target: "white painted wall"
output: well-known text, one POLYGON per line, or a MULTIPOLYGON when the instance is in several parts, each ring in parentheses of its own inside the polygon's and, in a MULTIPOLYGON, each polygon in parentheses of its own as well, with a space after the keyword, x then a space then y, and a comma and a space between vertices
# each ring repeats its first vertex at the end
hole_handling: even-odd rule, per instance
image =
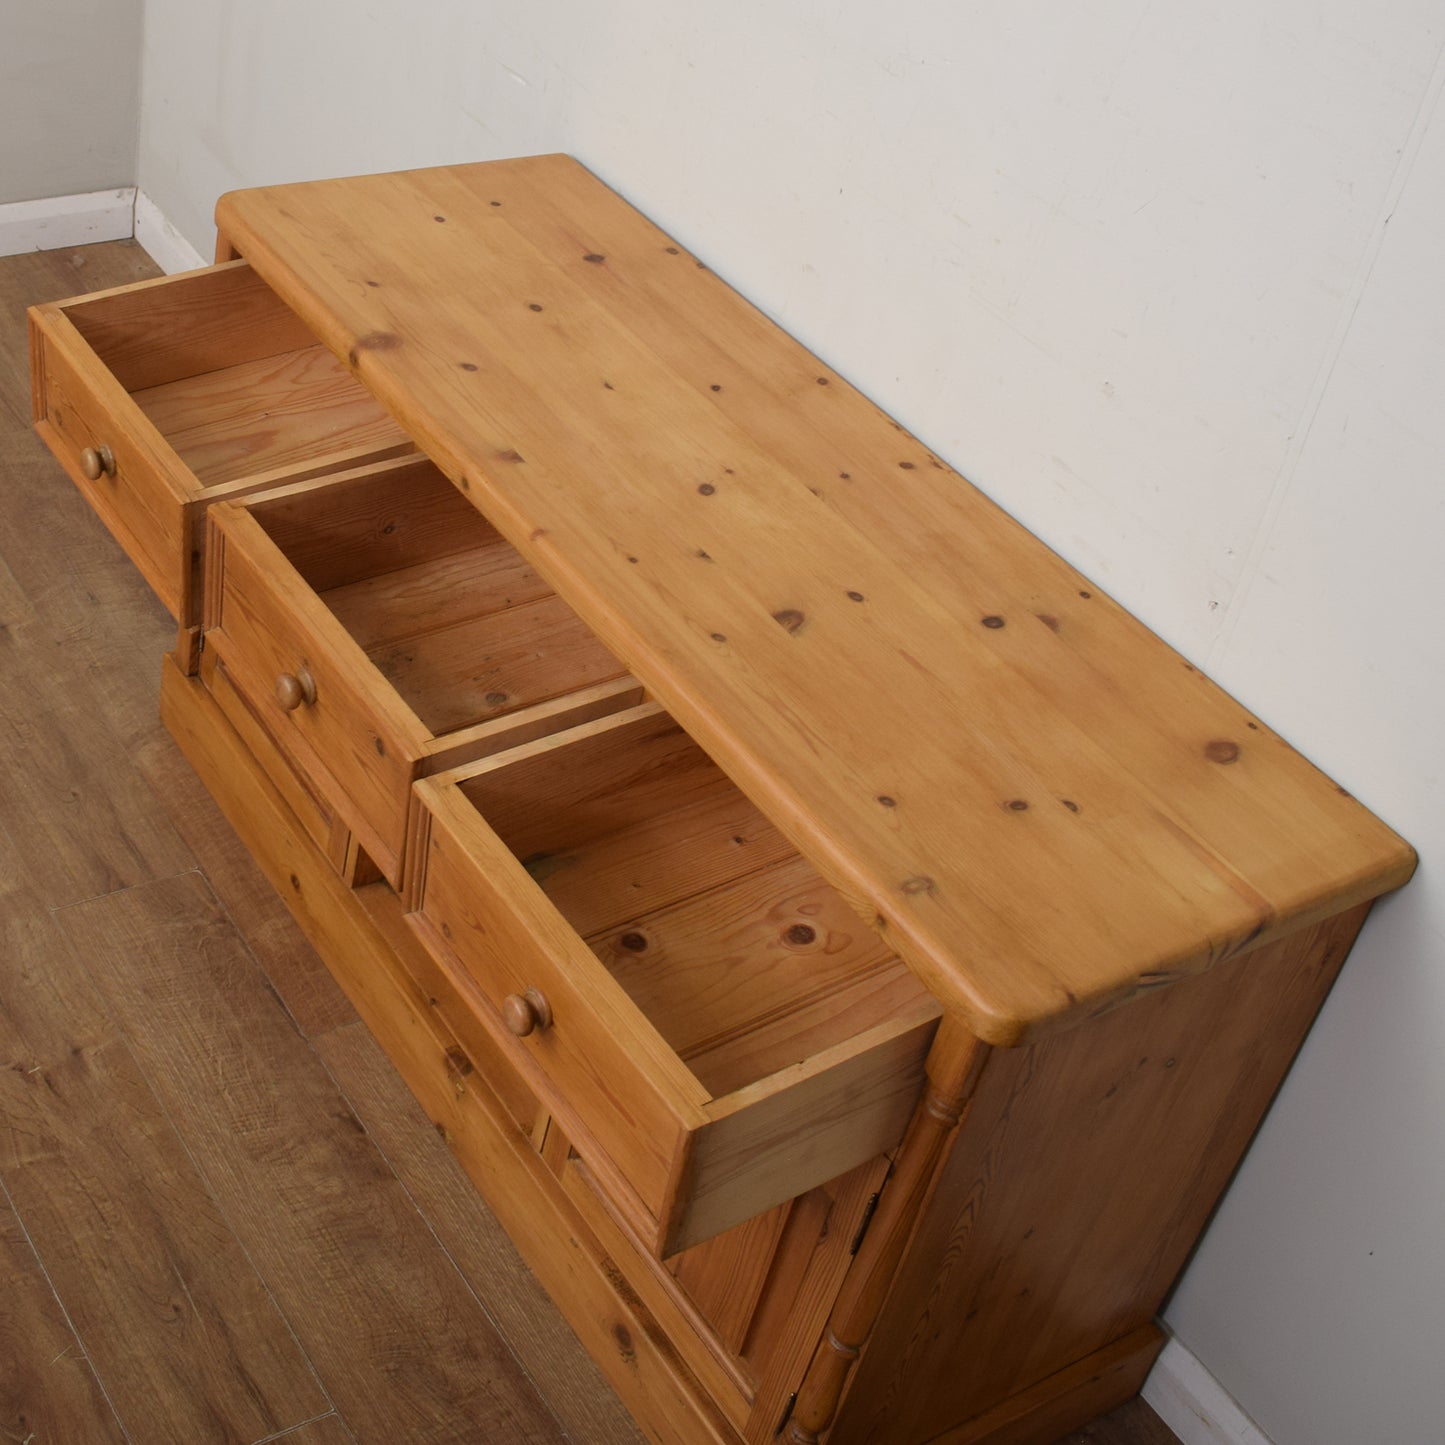
POLYGON ((146 0, 139 182, 196 246, 208 252, 213 197, 231 186, 558 149, 581 157, 1303 748, 1415 842, 1425 862, 1411 889, 1380 907, 1167 1317, 1278 1445, 1428 1445, 1439 1440, 1445 1292, 1445 901, 1435 868, 1445 846, 1442 706, 1445 702, 1445 406, 1445 110, 1440 107, 1445 0, 1219 0, 1205 7, 1104 0, 1082 6, 1019 0, 738 0, 725 4, 513 0, 146 0))
POLYGON ((134 186, 135 179, 142 0, 0 0, 0 204, 134 186))

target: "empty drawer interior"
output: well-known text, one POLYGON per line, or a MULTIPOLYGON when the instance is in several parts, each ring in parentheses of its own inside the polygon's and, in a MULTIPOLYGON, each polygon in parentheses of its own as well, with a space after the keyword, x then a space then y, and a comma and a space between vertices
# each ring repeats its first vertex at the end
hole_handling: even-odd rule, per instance
POLYGON ((914 976, 702 750, 664 714, 647 704, 634 715, 578 732, 567 747, 534 746, 462 783, 461 790, 690 1071, 714 1097, 735 1092, 845 1042, 887 1018, 933 1016, 935 1006, 914 976))
POLYGON ((96 356, 205 488, 261 473, 304 468, 340 456, 403 444, 405 435, 384 410, 243 261, 65 304, 64 314, 96 356))
POLYGON ((427 459, 411 458, 366 468, 338 479, 280 490, 252 500, 247 509, 305 582, 433 737, 449 735, 625 675, 627 669, 602 646, 541 577, 427 459))

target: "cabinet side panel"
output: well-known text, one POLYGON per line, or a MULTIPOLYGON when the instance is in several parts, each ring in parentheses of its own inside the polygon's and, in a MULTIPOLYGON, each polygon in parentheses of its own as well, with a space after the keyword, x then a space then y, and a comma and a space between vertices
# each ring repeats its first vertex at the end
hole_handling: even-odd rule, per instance
POLYGON ((1147 1323, 1172 1285, 1298 1050, 1369 909, 1363 905, 1028 1049, 995 1051, 840 1413, 830 1445, 932 1440, 1147 1323))

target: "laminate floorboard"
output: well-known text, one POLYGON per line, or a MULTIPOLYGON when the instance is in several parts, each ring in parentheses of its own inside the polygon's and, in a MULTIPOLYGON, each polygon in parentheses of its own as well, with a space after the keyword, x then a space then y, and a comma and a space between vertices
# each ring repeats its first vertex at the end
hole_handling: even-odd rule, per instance
POLYGON ((596 1365, 586 1356, 501 1227, 364 1025, 359 1021, 315 1041, 335 1078, 399 1173, 409 1192, 463 1272, 473 1281, 489 1281, 484 1299, 490 1314, 535 1379, 546 1379, 550 1404, 573 1439, 592 1445, 640 1445, 640 1436, 626 1411, 606 1386, 596 1365))
POLYGON ((333 1414, 308 1422, 269 1441, 261 1445, 355 1445, 356 1439, 339 1416, 333 1414))
POLYGON ((136 765, 151 785, 171 821, 188 844, 221 903, 242 934, 274 990, 302 1033, 311 1038, 357 1021, 356 1011, 254 862, 169 735, 163 733, 137 750, 136 765))
POLYGON ((1060 1445, 1179 1445, 1178 1439, 1146 1402, 1136 1398, 1067 1437, 1060 1445))
POLYGON ((0 1371, 0 1438, 12 1440, 85 1441, 97 1445, 123 1445, 125 1436, 95 1373, 9 1202, 0 1201, 0 1277, 6 1284, 0 1295, 0 1357, 8 1367, 0 1371))
POLYGON ((83 674, 85 696, 103 713, 107 732, 126 747, 164 734, 154 705, 160 668, 154 659, 175 646, 176 628, 168 613, 143 583, 137 591, 135 569, 29 427, 19 432, 0 431, 0 553, 33 612, 38 635, 30 652, 42 665, 70 675, 83 674), (52 654, 66 654, 58 664, 52 654))
POLYGON ((0 258, 0 321, 6 338, 0 348, 0 426, 28 427, 32 416, 28 373, 29 355, 25 339, 25 311, 27 307, 145 279, 161 274, 144 250, 132 243, 108 243, 0 258))
MULTIPOLYGON (((24 306, 144 278, 156 269, 132 243, 0 258, 0 1270, 0 1437, 40 1445, 156 1442, 323 1445, 578 1441, 580 1445, 635 1445, 641 1437, 434 1132, 158 723, 159 659, 175 643, 175 625, 31 430, 24 306)), ((1175 1437, 1137 1400, 1072 1437, 1067 1445, 1169 1445, 1175 1437)))
POLYGON ((515 1359, 321 1061, 285 1015, 230 920, 219 909, 202 875, 192 872, 63 909, 55 915, 63 931, 86 957, 112 1014, 126 1031, 153 1086, 185 1136, 235 1230, 260 1268, 343 1419, 365 1440, 394 1439, 398 1419, 414 1445, 461 1445, 491 1439, 534 1445, 564 1438, 515 1359))
MULTIPOLYGON (((127 1040, 97 996, 80 955, 67 946, 30 884, 26 863, 7 831, 0 836, 0 1102, 0 1182, 130 1440, 135 1442, 252 1441, 324 1412, 329 1405, 304 1357, 132 1054, 127 1040)), ((55 1442, 86 1438, 53 1433, 55 1442)), ((36 1372, 48 1356, 26 1362, 36 1372)))

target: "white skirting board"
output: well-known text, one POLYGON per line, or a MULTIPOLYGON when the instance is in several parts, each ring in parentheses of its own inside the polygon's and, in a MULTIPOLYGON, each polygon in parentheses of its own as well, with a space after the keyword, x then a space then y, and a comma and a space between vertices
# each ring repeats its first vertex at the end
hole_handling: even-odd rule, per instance
POLYGON ((0 256, 66 248, 98 242, 135 238, 167 275, 207 265, 207 260, 176 230, 146 193, 132 186, 113 190, 0 205, 0 256))
POLYGON ((16 255, 34 251, 59 249, 98 242, 130 238, 134 231, 135 187, 124 187, 111 190, 0 205, 0 255, 16 255))
POLYGON ((1169 1340, 1146 1381, 1140 1394, 1184 1445, 1272 1445, 1267 1437, 1197 1358, 1177 1339, 1169 1340))
POLYGON ((138 190, 135 197, 134 216, 134 235, 136 240, 167 275, 203 267, 209 263, 180 233, 165 216, 144 190, 138 190))

